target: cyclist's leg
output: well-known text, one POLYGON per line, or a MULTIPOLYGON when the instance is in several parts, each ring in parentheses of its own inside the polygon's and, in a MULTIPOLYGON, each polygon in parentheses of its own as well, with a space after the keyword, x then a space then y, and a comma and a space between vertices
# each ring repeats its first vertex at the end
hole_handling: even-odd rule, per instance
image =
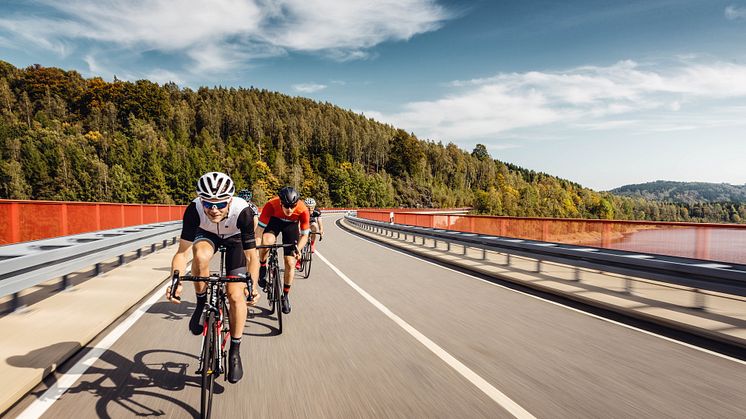
MULTIPOLYGON (((272 245, 276 243, 276 238, 280 231, 280 220, 274 217, 272 217, 267 225, 261 238, 262 242, 262 245, 272 245)), ((260 249, 259 252, 260 265, 259 282, 259 287, 263 289, 266 285, 267 260, 269 249, 260 249)))
MULTIPOLYGON (((311 222, 310 226, 312 233, 316 233, 318 233, 319 229, 317 222, 311 222)), ((311 234, 310 240, 311 242, 311 249, 313 253, 315 250, 315 246, 316 236, 315 234, 311 234)))
MULTIPOLYGON (((243 375, 242 363, 240 356, 240 344, 243 333, 245 321, 247 316, 247 306, 244 292, 245 288, 245 283, 228 283, 226 286, 227 295, 230 307, 230 327, 231 343, 229 351, 228 364, 228 380, 233 383, 239 381, 243 375)), ((226 272, 228 276, 237 276, 246 275, 246 262, 245 257, 239 237, 235 236, 226 240, 227 251, 226 258, 226 272)))
MULTIPOLYGON (((294 277, 295 269, 297 261, 292 248, 284 248, 283 250, 285 270, 284 269, 283 288, 283 312, 287 314, 290 312, 290 306, 288 296, 294 277)), ((296 222, 289 222, 282 230, 282 238, 283 244, 297 244, 300 236, 300 231, 296 222)))
MULTIPOLYGON (((192 276, 209 276, 209 263, 215 252, 216 246, 216 238, 208 232, 202 231, 198 231, 193 244, 192 276)), ((196 306, 189 323, 189 328, 192 333, 196 335, 200 334, 202 331, 201 317, 204 306, 206 302, 206 283, 202 282, 194 282, 195 293, 197 298, 196 306)))
MULTIPOLYGON (((226 285, 230 310, 230 321, 231 337, 238 338, 242 337, 245 320, 247 315, 246 297, 244 291, 246 287, 245 283, 229 283, 226 285)), ((239 237, 235 235, 235 239, 232 237, 226 240, 226 272, 228 276, 243 276, 247 274, 246 263, 245 257, 239 237)))

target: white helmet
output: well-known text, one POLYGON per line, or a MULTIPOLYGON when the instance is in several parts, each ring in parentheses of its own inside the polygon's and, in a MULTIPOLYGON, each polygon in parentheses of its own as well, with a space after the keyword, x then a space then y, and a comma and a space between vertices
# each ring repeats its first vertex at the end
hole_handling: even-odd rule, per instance
POLYGON ((312 198, 306 198, 304 201, 305 205, 308 207, 315 207, 316 205, 316 201, 312 198))
POLYGON ((200 177, 197 183, 197 193, 200 198, 214 200, 225 200, 231 198, 235 191, 235 187, 233 181, 228 175, 221 172, 209 172, 200 177))

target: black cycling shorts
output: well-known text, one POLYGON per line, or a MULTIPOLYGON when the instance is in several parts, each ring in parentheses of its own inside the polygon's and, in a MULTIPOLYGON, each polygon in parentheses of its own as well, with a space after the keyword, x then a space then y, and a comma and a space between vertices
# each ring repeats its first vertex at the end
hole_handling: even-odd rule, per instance
POLYGON ((217 252, 220 245, 226 246, 226 272, 228 276, 243 274, 247 274, 247 263, 244 252, 240 233, 227 238, 223 238, 213 233, 198 228, 193 242, 195 244, 199 241, 207 241, 213 246, 213 252, 217 252))
MULTIPOLYGON (((299 226, 297 221, 286 221, 275 217, 271 217, 269 222, 264 230, 265 234, 267 232, 271 233, 276 237, 282 232, 282 244, 297 244, 299 240, 300 236, 299 226)), ((286 256, 294 256, 293 248, 284 248, 282 253, 286 256)))

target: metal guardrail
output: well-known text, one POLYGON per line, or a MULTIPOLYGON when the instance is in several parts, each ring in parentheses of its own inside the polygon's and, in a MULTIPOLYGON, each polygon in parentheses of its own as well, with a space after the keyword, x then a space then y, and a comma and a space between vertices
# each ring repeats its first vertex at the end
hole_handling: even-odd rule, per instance
POLYGON ((4 246, 0 246, 0 297, 12 295, 11 311, 20 306, 19 292, 54 278, 62 277, 60 289, 67 288, 67 276, 89 266, 95 266, 96 273, 100 272, 100 263, 118 256, 120 263, 124 263, 124 254, 135 251, 140 256, 142 247, 151 246, 151 252, 161 243, 164 247, 170 242, 174 244, 182 226, 182 221, 171 221, 102 231, 22 243, 4 246))
POLYGON ((424 245, 425 238, 433 240, 435 248, 439 240, 451 244, 464 245, 464 255, 467 247, 483 249, 483 258, 486 258, 486 250, 530 258, 537 260, 537 271, 540 271, 542 261, 554 262, 568 265, 654 280, 701 290, 706 290, 746 297, 746 265, 718 263, 702 260, 579 246, 477 234, 438 229, 400 225, 346 216, 347 220, 360 228, 400 238, 403 233, 405 240, 411 238, 414 243, 419 237, 424 245))

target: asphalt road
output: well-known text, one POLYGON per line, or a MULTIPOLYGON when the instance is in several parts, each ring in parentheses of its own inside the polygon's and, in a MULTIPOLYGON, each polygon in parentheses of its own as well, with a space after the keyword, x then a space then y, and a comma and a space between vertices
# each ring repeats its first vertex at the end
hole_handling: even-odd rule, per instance
MULTIPOLYGON (((449 418, 512 417, 569 418, 628 417, 643 418, 746 417, 746 364, 633 329, 428 263, 380 246, 342 230, 327 215, 326 232, 309 279, 296 278, 291 294, 293 312, 285 318, 285 333, 276 335, 276 319, 267 314, 265 297, 259 308, 252 309, 241 347, 246 375, 234 386, 221 379, 213 403, 213 417, 322 418, 449 418)), ((191 417, 199 414, 199 382, 195 373, 200 340, 187 332, 187 322, 193 308, 194 294, 188 291, 181 306, 159 301, 135 323, 64 395, 47 409, 43 418, 130 418, 136 416, 191 417)), ((11 418, 44 392, 43 385, 11 412, 11 418)))

